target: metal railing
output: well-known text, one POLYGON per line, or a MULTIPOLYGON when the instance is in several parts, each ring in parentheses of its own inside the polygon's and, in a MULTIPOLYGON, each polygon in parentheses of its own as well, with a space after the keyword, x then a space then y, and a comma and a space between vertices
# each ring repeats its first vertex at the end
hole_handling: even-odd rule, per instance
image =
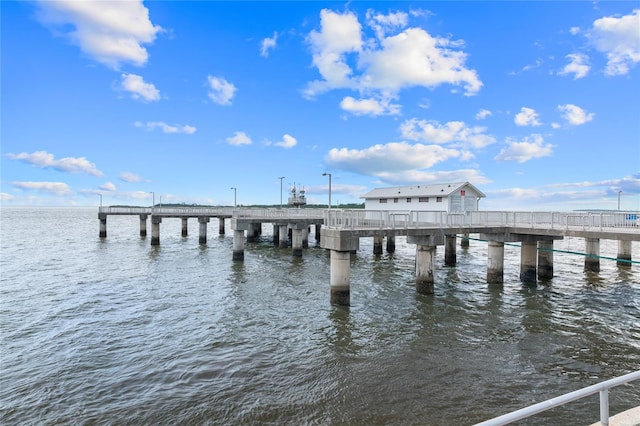
POLYGON ((292 218, 323 219, 323 213, 325 209, 301 208, 242 208, 240 209, 236 209, 234 216, 238 218, 256 218, 277 219, 281 218, 285 219, 292 218))
POLYGON ((602 426, 609 426, 609 404, 608 393, 611 388, 637 380, 640 380, 640 370, 608 380, 550 399, 518 410, 477 424, 474 426, 499 426, 508 424, 534 415, 542 412, 594 394, 599 392, 600 410, 600 422, 602 426))
POLYGON ((640 213, 624 212, 586 212, 582 213, 548 212, 473 211, 448 213, 444 211, 399 211, 365 210, 359 209, 353 210, 332 209, 324 211, 324 222, 326 227, 347 228, 392 228, 448 227, 499 226, 540 228, 564 230, 568 229, 593 230, 613 229, 620 230, 640 230, 640 213))
POLYGON ((152 207, 99 207, 99 213, 131 215, 140 214, 171 215, 191 215, 195 216, 206 215, 226 215, 230 216, 237 210, 232 207, 165 207, 156 206, 152 207))

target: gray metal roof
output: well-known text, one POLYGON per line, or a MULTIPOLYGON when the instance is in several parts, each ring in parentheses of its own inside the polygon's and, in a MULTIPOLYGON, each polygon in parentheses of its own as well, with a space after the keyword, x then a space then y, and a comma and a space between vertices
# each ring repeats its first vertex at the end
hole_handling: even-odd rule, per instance
POLYGON ((486 195, 468 182, 457 182, 455 183, 421 184, 417 185, 385 188, 376 188, 360 197, 366 199, 384 198, 430 196, 448 196, 466 186, 477 193, 482 199, 486 195))

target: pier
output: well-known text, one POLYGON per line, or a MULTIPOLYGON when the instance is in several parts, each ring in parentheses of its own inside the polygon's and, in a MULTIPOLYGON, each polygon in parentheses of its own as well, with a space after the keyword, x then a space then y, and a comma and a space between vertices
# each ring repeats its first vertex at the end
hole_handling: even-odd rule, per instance
POLYGON ((632 241, 640 241, 640 226, 637 213, 621 212, 582 213, 548 212, 513 212, 475 211, 454 213, 415 211, 392 211, 292 208, 174 207, 101 207, 98 214, 100 223, 99 238, 107 238, 107 219, 109 215, 138 215, 140 219, 140 237, 146 237, 146 221, 150 216, 152 227, 151 245, 160 245, 160 228, 163 218, 180 218, 182 222, 182 236, 188 235, 187 220, 196 217, 199 224, 199 244, 206 244, 207 225, 212 217, 219 220, 219 234, 225 234, 225 219, 229 219, 233 235, 232 261, 244 261, 244 241, 252 241, 261 234, 263 224, 269 223, 273 225, 274 246, 287 249, 291 240, 292 257, 300 257, 308 246, 309 229, 315 225, 315 235, 321 247, 330 251, 330 300, 332 304, 346 305, 350 304, 350 256, 359 249, 360 238, 374 237, 373 249, 375 254, 382 254, 385 238, 387 252, 394 252, 396 236, 406 237, 407 243, 416 245, 415 278, 416 291, 421 294, 432 294, 434 290, 434 259, 437 246, 445 246, 445 265, 453 267, 456 263, 455 248, 459 237, 461 246, 467 245, 472 233, 488 243, 486 278, 487 284, 502 284, 504 272, 504 245, 512 243, 521 243, 520 279, 526 284, 553 278, 553 242, 567 237, 583 238, 585 242, 584 271, 600 271, 600 239, 618 240, 617 264, 623 267, 631 267, 632 241))

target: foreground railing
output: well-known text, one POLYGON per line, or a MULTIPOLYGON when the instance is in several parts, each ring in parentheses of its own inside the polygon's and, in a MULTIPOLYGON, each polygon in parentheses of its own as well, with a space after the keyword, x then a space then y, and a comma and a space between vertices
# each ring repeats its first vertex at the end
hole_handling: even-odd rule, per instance
POLYGON ((534 415, 542 412, 594 394, 599 392, 600 410, 600 422, 602 426, 609 426, 609 404, 608 393, 611 388, 637 380, 640 380, 640 371, 638 371, 615 378, 562 395, 542 402, 483 422, 477 424, 474 426, 499 426, 508 424, 534 415))
POLYGON ((431 212, 427 211, 399 211, 367 210, 358 209, 352 210, 331 209, 324 211, 324 226, 344 228, 415 228, 436 226, 440 227, 467 226, 496 226, 523 227, 553 229, 561 229, 577 228, 583 230, 622 229, 638 229, 640 225, 640 214, 628 212, 604 212, 600 213, 586 212, 582 213, 546 212, 473 211, 448 213, 444 211, 431 212))

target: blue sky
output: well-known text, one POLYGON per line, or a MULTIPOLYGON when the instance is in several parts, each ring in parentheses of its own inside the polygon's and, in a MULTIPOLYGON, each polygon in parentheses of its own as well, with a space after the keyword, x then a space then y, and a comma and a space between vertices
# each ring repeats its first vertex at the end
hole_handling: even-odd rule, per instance
POLYGON ((333 203, 362 202, 360 196, 376 187, 469 181, 488 196, 479 203, 482 210, 534 210, 617 209, 640 211, 640 2, 589 2, 585 1, 487 2, 275 2, 1 1, 1 205, 82 205, 115 204, 150 205, 153 191, 156 201, 232 205, 235 186, 238 204, 279 204, 282 179, 285 203, 289 186, 304 187, 309 203, 327 203, 329 181, 323 173, 331 173, 333 203))

